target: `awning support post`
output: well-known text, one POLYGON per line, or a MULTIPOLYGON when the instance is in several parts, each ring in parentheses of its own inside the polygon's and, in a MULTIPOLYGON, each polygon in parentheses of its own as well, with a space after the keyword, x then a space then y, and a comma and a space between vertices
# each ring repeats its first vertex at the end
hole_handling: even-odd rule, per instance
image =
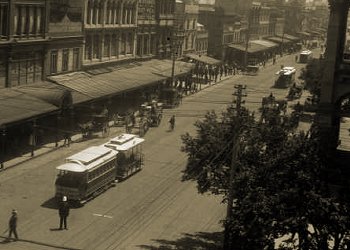
POLYGON ((5 144, 6 138, 6 130, 4 127, 2 130, 1 136, 2 135, 1 141, 2 141, 1 149, 0 168, 1 170, 4 169, 5 155, 5 148, 6 142, 5 144))
POLYGON ((59 139, 58 141, 59 135, 59 128, 61 117, 61 116, 59 113, 56 117, 56 122, 55 126, 56 124, 55 128, 56 126, 55 141, 55 147, 58 147, 58 143, 59 139))
POLYGON ((33 120, 32 127, 32 134, 30 136, 31 153, 31 157, 35 156, 34 155, 34 151, 36 147, 36 141, 37 137, 36 139, 37 130, 36 132, 37 127, 36 120, 33 120))

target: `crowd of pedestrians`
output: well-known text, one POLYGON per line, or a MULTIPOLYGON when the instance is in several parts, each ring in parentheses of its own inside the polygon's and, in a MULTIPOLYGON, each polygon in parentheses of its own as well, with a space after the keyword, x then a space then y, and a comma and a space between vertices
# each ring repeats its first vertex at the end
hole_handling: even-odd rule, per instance
POLYGON ((194 67, 193 74, 198 82, 207 84, 205 83, 217 82, 217 81, 222 79, 223 76, 234 75, 236 74, 236 68, 234 65, 222 64, 214 65, 202 63, 197 62, 194 67))

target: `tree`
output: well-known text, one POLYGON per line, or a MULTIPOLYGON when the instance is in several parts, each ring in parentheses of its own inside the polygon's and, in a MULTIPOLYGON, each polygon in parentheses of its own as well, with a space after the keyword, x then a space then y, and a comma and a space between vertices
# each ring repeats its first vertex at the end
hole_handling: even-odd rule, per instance
POLYGON ((188 154, 188 165, 184 172, 184 180, 196 180, 199 192, 211 192, 215 194, 224 194, 224 202, 227 201, 229 174, 231 163, 231 152, 233 145, 232 139, 235 133, 240 133, 239 146, 240 150, 234 180, 234 194, 235 200, 232 217, 227 220, 230 230, 231 249, 273 249, 275 240, 283 236, 289 236, 289 243, 279 249, 343 249, 349 230, 348 202, 332 196, 324 173, 328 167, 326 159, 319 155, 319 145, 318 140, 313 133, 295 132, 295 127, 291 126, 289 121, 290 117, 284 117, 273 109, 265 113, 265 118, 257 122, 246 108, 240 115, 230 106, 220 117, 213 112, 208 113, 203 121, 196 121, 197 133, 194 137, 188 134, 183 135, 183 151, 188 154), (331 239, 334 244, 334 248, 329 247, 327 242, 331 239), (245 124, 241 128, 236 124, 245 124))
POLYGON ((323 60, 319 59, 312 59, 307 63, 306 67, 301 70, 301 75, 300 73, 299 79, 303 80, 305 85, 305 88, 310 91, 310 93, 318 99, 320 95, 321 82, 325 68, 325 64, 323 60))

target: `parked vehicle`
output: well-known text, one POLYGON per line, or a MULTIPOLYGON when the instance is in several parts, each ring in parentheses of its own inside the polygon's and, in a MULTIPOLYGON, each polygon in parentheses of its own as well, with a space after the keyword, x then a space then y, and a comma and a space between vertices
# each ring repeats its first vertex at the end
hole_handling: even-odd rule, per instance
POLYGON ((275 78, 274 87, 279 88, 286 88, 291 85, 295 83, 295 79, 296 71, 295 67, 283 67, 283 68, 275 73, 275 78))
POLYGON ((259 66, 253 65, 248 65, 246 68, 246 70, 244 74, 247 75, 254 76, 258 75, 259 70, 259 66))
POLYGON ((283 112, 285 114, 287 110, 287 101, 284 99, 276 99, 271 93, 270 96, 262 98, 262 104, 260 110, 263 114, 267 109, 271 109, 278 110, 279 112, 283 112))
POLYGON ((181 99, 181 93, 175 88, 163 88, 160 94, 160 100, 163 104, 163 108, 174 108, 178 106, 179 106, 181 99))
POLYGON ((144 138, 140 138, 133 134, 122 134, 112 139, 104 145, 107 148, 112 149, 118 153, 117 158, 116 179, 120 181, 125 179, 137 172, 141 170, 143 163, 142 143, 144 142, 144 138))
POLYGON ((318 105, 318 101, 315 97, 311 96, 307 97, 304 103, 304 111, 309 112, 316 112, 318 105))
POLYGON ((151 103, 150 120, 150 126, 157 127, 160 125, 163 115, 163 104, 158 102, 154 100, 151 103))
POLYGON ((288 100, 292 100, 297 99, 301 97, 303 91, 303 87, 295 84, 294 84, 290 87, 287 97, 288 100))
POLYGON ((110 130, 108 122, 108 115, 103 114, 99 114, 97 115, 93 115, 91 118, 91 120, 85 123, 79 124, 78 125, 84 138, 90 138, 93 134, 94 133, 101 132, 103 137, 108 136, 110 130))
MULTIPOLYGON (((133 113, 130 117, 133 128, 136 128, 140 137, 144 136, 148 130, 150 126, 151 121, 151 106, 146 104, 141 105, 139 110, 133 113)), ((131 130, 128 131, 131 132, 131 130)))
POLYGON ((104 146, 92 146, 78 153, 66 158, 65 163, 57 167, 58 173, 55 184, 56 188, 55 196, 59 201, 65 195, 70 201, 74 201, 80 203, 84 203, 89 199, 96 196, 110 187, 114 183, 116 176, 117 157, 118 151, 107 148, 104 146))

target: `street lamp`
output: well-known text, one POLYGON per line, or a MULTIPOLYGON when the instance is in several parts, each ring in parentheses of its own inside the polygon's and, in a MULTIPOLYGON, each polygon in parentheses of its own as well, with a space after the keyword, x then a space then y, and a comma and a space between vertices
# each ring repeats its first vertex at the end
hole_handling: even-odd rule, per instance
POLYGON ((178 54, 179 49, 182 45, 184 36, 184 30, 176 29, 178 30, 174 30, 173 35, 173 37, 171 43, 172 61, 171 81, 171 84, 174 85, 175 79, 175 62, 178 54))

